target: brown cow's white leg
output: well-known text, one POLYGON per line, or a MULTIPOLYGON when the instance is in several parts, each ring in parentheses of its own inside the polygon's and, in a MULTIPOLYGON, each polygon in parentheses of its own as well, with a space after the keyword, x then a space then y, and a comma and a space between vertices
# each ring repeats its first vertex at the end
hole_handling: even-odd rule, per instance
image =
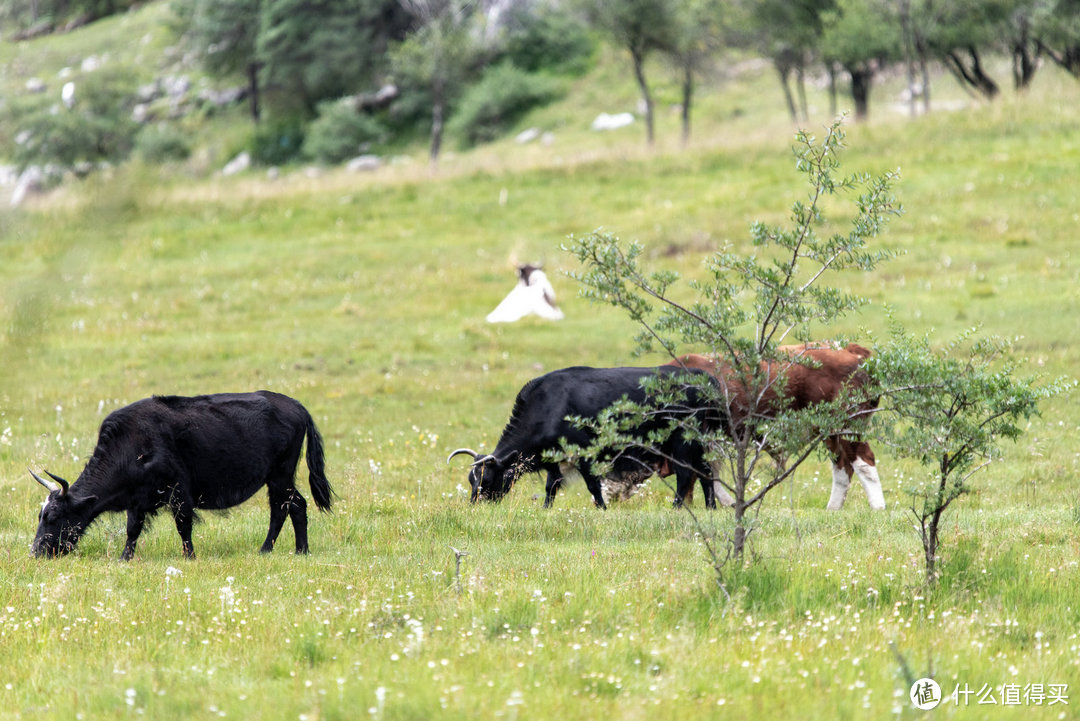
MULTIPOLYGON (((735 500, 728 492, 721 482, 713 480, 713 486, 714 496, 718 504, 727 507, 733 507, 735 504, 735 500)), ((710 464, 710 470, 713 478, 717 478, 723 470, 723 465, 718 462, 710 464)))
POLYGON ((720 482, 714 481, 713 484, 714 495, 717 502, 719 504, 726 507, 733 507, 735 504, 735 499, 729 494, 724 486, 720 482))
POLYGON ((840 510, 843 506, 851 481, 851 476, 842 464, 833 463, 832 467, 833 485, 831 495, 827 506, 827 510, 840 510))
POLYGON ((860 458, 856 458, 852 465, 866 492, 871 509, 882 510, 886 508, 883 492, 876 466, 860 458))

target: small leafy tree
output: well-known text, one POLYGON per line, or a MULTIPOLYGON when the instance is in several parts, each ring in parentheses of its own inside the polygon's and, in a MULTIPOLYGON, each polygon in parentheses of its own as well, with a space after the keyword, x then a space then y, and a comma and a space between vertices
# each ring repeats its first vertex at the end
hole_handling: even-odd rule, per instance
POLYGON ((431 118, 429 160, 432 167, 436 167, 442 146, 445 123, 452 105, 460 95, 463 86, 480 54, 480 47, 471 31, 476 4, 465 0, 398 0, 416 21, 416 29, 391 51, 391 65, 399 80, 408 85, 425 88, 430 98, 431 118))
POLYGON ((251 117, 254 122, 259 122, 261 116, 259 71, 263 63, 256 53, 259 28, 259 18, 262 4, 261 0, 195 0, 182 10, 188 17, 188 40, 199 54, 203 67, 211 76, 226 77, 242 72, 247 81, 251 117))
POLYGON ((654 100, 645 72, 646 58, 654 51, 664 51, 673 47, 676 28, 673 9, 666 0, 584 0, 583 5, 591 24, 610 38, 616 45, 629 53, 645 113, 647 146, 652 147, 655 141, 654 100))
POLYGON ((448 126, 449 131, 460 136, 466 148, 497 139, 512 124, 530 110, 553 100, 559 93, 559 83, 551 76, 523 71, 510 63, 502 63, 486 69, 480 80, 464 91, 456 111, 448 126))
POLYGON ((721 382, 712 387, 712 404, 727 411, 731 419, 726 430, 698 429, 693 437, 711 449, 716 484, 733 497, 734 527, 728 550, 738 559, 743 553, 751 521, 748 515, 810 455, 822 439, 866 422, 862 397, 855 394, 799 411, 783 405, 784 370, 803 360, 778 348, 785 339, 809 340, 812 325, 830 323, 863 304, 864 300, 824 284, 829 274, 847 270, 870 271, 890 253, 869 250, 866 242, 877 235, 891 216, 900 212, 891 190, 897 174, 837 176, 844 135, 839 120, 829 127, 821 142, 803 132, 797 134, 796 169, 805 175, 810 187, 808 201, 797 201, 792 207, 792 229, 755 223, 750 230, 756 253, 745 257, 724 249, 707 260, 708 281, 691 283, 700 300, 688 304, 673 293, 678 276, 671 272, 648 273, 639 265, 643 249, 637 242, 625 247, 611 234, 597 232, 572 242, 571 249, 585 269, 576 275, 586 297, 622 308, 643 329, 637 338, 639 353, 660 349, 676 359, 682 346, 713 357, 721 382), (849 232, 821 236, 826 198, 837 194, 861 189, 849 232))
POLYGON ((1022 434, 1021 422, 1038 413, 1038 401, 1067 389, 1071 385, 1063 380, 1041 387, 1032 378, 1015 378, 1017 366, 1007 341, 995 338, 975 338, 971 330, 943 349, 933 349, 928 339, 913 339, 894 319, 891 342, 876 347, 877 353, 868 365, 871 373, 887 389, 881 412, 893 417, 878 426, 898 450, 918 458, 930 470, 926 485, 911 491, 913 512, 923 547, 927 585, 935 584, 940 553, 941 517, 954 502, 970 491, 970 479, 997 458, 1002 440, 1015 440, 1022 434))

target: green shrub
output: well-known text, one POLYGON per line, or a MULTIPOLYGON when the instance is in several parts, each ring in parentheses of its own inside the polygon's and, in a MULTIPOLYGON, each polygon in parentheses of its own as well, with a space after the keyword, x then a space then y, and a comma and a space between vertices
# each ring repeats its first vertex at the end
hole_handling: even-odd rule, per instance
POLYGON ((280 120, 262 122, 256 130, 251 140, 251 153, 253 162, 264 165, 281 165, 296 160, 300 155, 305 136, 305 125, 300 118, 285 118, 280 120))
POLYGON ((137 125, 131 117, 134 100, 134 85, 132 79, 117 71, 100 70, 75 79, 74 101, 71 108, 48 102, 24 109, 18 120, 18 133, 22 140, 14 146, 13 159, 19 166, 54 164, 70 167, 78 163, 103 161, 116 162, 124 160, 131 152, 137 125))
POLYGON ((470 146, 495 139, 528 110, 551 101, 558 95, 559 87, 557 81, 549 77, 526 72, 509 63, 503 63, 488 70, 479 82, 466 91, 455 114, 450 121, 449 128, 452 133, 459 135, 466 146, 470 146))
POLYGON ((139 133, 135 142, 135 153, 145 161, 151 163, 161 163, 185 159, 190 156, 191 146, 185 134, 173 125, 162 123, 145 126, 139 133))
POLYGON ((321 104, 319 108, 319 116, 308 128, 302 150, 305 157, 327 164, 341 163, 359 154, 365 144, 380 141, 386 136, 386 129, 374 116, 357 112, 351 103, 339 101, 321 104))
POLYGON ((504 57, 518 67, 530 72, 546 71, 580 74, 587 70, 594 53, 595 43, 587 29, 587 25, 568 11, 547 7, 538 11, 527 8, 513 10, 509 19, 504 53, 504 57))

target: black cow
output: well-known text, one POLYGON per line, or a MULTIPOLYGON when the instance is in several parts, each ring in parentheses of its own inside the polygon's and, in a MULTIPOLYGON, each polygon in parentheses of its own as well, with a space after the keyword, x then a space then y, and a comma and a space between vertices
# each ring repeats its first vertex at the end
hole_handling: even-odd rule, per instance
POLYGON ((35 556, 54 556, 70 552, 94 520, 105 511, 127 512, 127 541, 121 558, 131 560, 146 518, 167 505, 173 513, 185 557, 195 557, 190 534, 197 509, 224 509, 238 505, 266 485, 271 513, 268 533, 260 551, 271 551, 287 516, 292 519, 297 553, 308 553, 306 500, 296 489, 294 479, 306 433, 310 490, 320 511, 330 510, 332 489, 324 474, 322 439, 309 412, 296 400, 273 392, 261 391, 253 393, 219 394, 192 397, 160 396, 144 399, 110 413, 102 423, 96 448, 76 482, 71 484, 48 471, 53 483, 31 471, 31 475, 51 492, 42 507, 32 550, 35 556))
MULTIPOLYGON (((701 371, 672 368, 605 368, 571 367, 546 374, 527 383, 517 395, 509 421, 494 451, 486 456, 464 447, 454 451, 446 461, 460 454, 471 455, 474 460, 469 475, 472 502, 481 499, 498 501, 508 492, 518 477, 529 472, 547 471, 545 507, 550 507, 569 467, 565 464, 544 460, 543 453, 560 449, 563 442, 586 448, 595 438, 595 433, 566 419, 571 416, 592 419, 621 399, 655 409, 632 428, 630 435, 643 441, 626 448, 606 448, 598 460, 613 461, 612 476, 618 479, 629 477, 644 479, 663 469, 676 472, 677 481, 676 505, 684 497, 696 478, 700 480, 709 507, 715 507, 710 471, 701 444, 689 442, 678 428, 657 448, 650 450, 649 433, 666 427, 674 420, 694 418, 700 422, 716 424, 717 414, 705 408, 700 399, 704 394, 689 379, 686 384, 685 403, 654 406, 642 384, 647 378, 659 374, 701 375, 701 371)), ((598 507, 605 508, 600 479, 587 462, 577 467, 598 507)))

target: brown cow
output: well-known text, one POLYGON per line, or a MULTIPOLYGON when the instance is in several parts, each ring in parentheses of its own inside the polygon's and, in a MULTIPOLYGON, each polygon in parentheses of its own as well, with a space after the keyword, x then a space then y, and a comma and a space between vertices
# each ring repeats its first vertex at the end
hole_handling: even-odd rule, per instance
MULTIPOLYGON (((801 345, 781 346, 777 350, 792 357, 791 362, 772 361, 769 366, 769 382, 757 407, 758 412, 767 414, 775 412, 777 405, 777 389, 782 386, 784 399, 795 411, 816 403, 834 401, 844 388, 856 390, 868 381, 866 373, 858 369, 861 362, 870 357, 871 351, 853 343, 843 348, 827 343, 809 343, 801 345), (777 381, 782 374, 783 384, 777 381)), ((871 509, 885 509, 885 503, 873 453, 869 445, 857 436, 851 438, 836 434, 825 439, 826 446, 832 455, 833 487, 827 510, 838 510, 843 506, 853 474, 857 474, 866 492, 871 509)), ((675 360, 668 364, 706 370, 722 381, 732 376, 732 370, 715 357, 691 354, 675 360)), ((735 427, 750 410, 745 388, 729 385, 731 424, 735 427)), ((726 505, 732 505, 734 501, 719 484, 715 484, 717 499, 726 505)), ((873 399, 862 403, 859 410, 870 414, 878 402, 873 399)))

